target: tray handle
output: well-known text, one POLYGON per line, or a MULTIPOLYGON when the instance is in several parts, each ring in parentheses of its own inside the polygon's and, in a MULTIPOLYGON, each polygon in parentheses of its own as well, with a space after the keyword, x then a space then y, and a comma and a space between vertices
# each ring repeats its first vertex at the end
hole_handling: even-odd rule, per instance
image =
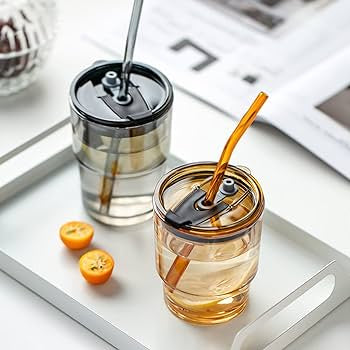
POLYGON ((259 331, 263 330, 269 320, 284 310, 296 300, 303 295, 314 286, 330 275, 334 275, 334 285, 333 289, 326 299, 322 301, 319 305, 302 317, 289 327, 263 345, 255 343, 254 350, 262 349, 267 350, 281 350, 305 332, 334 309, 343 302, 350 296, 350 281, 349 277, 339 265, 336 261, 331 261, 312 277, 279 302, 266 311, 258 318, 240 330, 234 339, 231 350, 248 350, 254 349, 251 347, 247 346, 247 339, 259 331))

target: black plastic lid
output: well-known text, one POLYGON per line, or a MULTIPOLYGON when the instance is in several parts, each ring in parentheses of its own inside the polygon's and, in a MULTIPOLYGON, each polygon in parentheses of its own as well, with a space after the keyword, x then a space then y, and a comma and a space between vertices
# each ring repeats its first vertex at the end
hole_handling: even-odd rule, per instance
POLYGON ((140 63, 133 63, 130 75, 129 96, 129 101, 118 101, 117 98, 120 86, 120 77, 122 66, 122 61, 100 61, 82 72, 76 77, 71 86, 70 93, 72 106, 80 116, 100 124, 115 127, 124 127, 141 125, 157 119, 161 117, 171 108, 173 101, 173 90, 169 81, 162 73, 150 66, 140 63))

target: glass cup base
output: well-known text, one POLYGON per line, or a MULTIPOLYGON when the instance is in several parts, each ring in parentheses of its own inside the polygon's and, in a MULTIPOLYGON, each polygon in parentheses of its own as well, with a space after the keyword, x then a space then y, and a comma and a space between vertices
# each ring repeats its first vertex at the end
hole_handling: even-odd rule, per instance
POLYGON ((226 322, 236 317, 245 310, 248 300, 249 284, 231 293, 208 300, 211 298, 205 298, 208 302, 201 303, 200 298, 177 290, 173 290, 164 284, 164 299, 167 306, 172 313, 179 318, 193 324, 202 325, 212 325, 226 322))

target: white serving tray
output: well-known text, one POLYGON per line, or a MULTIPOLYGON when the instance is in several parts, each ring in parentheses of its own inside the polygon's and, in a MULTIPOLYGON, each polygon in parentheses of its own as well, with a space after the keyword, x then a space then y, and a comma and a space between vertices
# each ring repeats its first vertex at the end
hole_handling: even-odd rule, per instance
POLYGON ((135 349, 170 350, 174 349, 191 350, 282 349, 350 296, 350 288, 349 259, 325 244, 268 211, 265 216, 259 271, 251 286, 249 307, 241 316, 223 325, 207 327, 191 325, 174 317, 167 309, 163 301, 161 280, 156 274, 154 259, 153 226, 151 221, 137 226, 116 229, 96 223, 86 215, 81 203, 79 176, 76 164, 69 162, 36 184, 2 204, 0 208, 0 268, 5 272, 120 350, 135 349), (84 251, 74 252, 67 250, 59 240, 58 231, 61 224, 71 220, 83 220, 93 223, 96 233, 91 248, 103 248, 115 257, 116 267, 111 280, 105 285, 91 286, 81 278, 77 261, 84 251), (330 274, 336 277, 323 279, 330 274))

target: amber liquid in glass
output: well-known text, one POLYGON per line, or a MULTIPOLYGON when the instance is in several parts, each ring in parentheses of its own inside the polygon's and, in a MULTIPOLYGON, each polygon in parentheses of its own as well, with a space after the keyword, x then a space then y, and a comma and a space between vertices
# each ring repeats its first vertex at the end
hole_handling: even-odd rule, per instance
MULTIPOLYGON (((261 220, 239 237, 227 241, 216 243, 204 243, 190 242, 179 237, 168 231, 161 220, 156 218, 155 224, 156 238, 156 256, 158 272, 164 282, 164 292, 166 304, 172 312, 182 319, 198 324, 212 324, 224 322, 234 317, 243 311, 247 303, 248 297, 249 282, 253 279, 257 271, 261 230, 261 220), (175 281, 169 280, 169 272, 170 268, 180 268, 181 277, 175 281), (178 257, 178 264, 173 263, 178 257), (187 264, 184 270, 182 263, 187 264)), ((174 188, 168 188, 164 193, 164 206, 171 209, 198 185, 204 190, 208 189, 209 183, 202 185, 203 180, 195 177, 183 178, 174 188)), ((201 227, 212 227, 225 226, 237 221, 248 213, 254 200, 250 194, 235 207, 230 210, 201 224, 201 227)), ((241 197, 246 189, 240 187, 239 191, 235 194, 235 198, 241 197)), ((232 198, 224 199, 231 202, 232 198)), ((178 275, 175 270, 174 276, 178 275)))

